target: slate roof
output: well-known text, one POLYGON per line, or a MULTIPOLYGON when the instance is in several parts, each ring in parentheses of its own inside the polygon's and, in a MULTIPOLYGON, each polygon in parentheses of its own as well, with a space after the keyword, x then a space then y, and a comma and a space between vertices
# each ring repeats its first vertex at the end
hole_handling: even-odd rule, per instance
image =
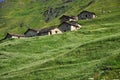
POLYGON ((40 30, 28 28, 26 32, 23 34, 25 34, 29 31, 39 32, 38 31, 40 30))
POLYGON ((58 27, 59 27, 63 24, 72 25, 76 27, 79 27, 79 24, 77 22, 73 21, 69 22, 65 22, 61 23, 58 27))
POLYGON ((85 10, 80 13, 81 14, 85 13, 89 13, 95 15, 97 15, 93 12, 85 11, 85 10))
POLYGON ((39 31, 42 32, 47 32, 51 30, 51 29, 55 29, 52 27, 48 27, 50 28, 44 28, 39 31))
POLYGON ((19 34, 7 33, 5 37, 4 39, 3 37, 3 40, 9 38, 13 37, 11 36, 21 37, 25 37, 25 35, 19 34))
POLYGON ((69 19, 75 19, 75 16, 70 16, 64 15, 59 18, 60 19, 64 18, 69 19))
POLYGON ((46 28, 41 29, 40 32, 41 33, 48 32, 53 29, 58 28, 56 26, 59 26, 57 25, 55 26, 53 26, 46 28))
POLYGON ((25 37, 25 35, 21 34, 19 34, 7 33, 7 35, 20 37, 25 37))

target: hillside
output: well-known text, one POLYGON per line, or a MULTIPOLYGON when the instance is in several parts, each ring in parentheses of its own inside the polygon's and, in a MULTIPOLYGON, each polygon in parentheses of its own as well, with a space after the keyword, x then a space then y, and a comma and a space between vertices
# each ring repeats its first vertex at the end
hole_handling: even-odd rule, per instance
POLYGON ((48 27, 53 25, 60 24, 58 19, 62 14, 71 15, 77 15, 80 11, 84 10, 88 10, 97 13, 97 19, 78 21, 82 26, 81 30, 76 31, 68 32, 61 34, 49 36, 36 37, 20 39, 11 39, 0 43, 0 80, 90 80, 94 78, 95 80, 99 80, 103 79, 108 80, 120 79, 120 23, 120 8, 119 4, 120 4, 119 0, 69 0, 56 0, 58 1, 52 0, 19 0, 21 1, 13 0, 6 0, 5 3, 0 3, 0 30, 1 34, 0 35, 0 39, 4 36, 6 32, 18 33, 22 33, 29 27, 33 28, 37 28, 48 27), (43 13, 51 7, 58 10, 60 14, 56 17, 53 16, 56 15, 56 10, 50 17, 50 21, 45 22, 44 18, 43 13), (60 10, 61 6, 68 6, 64 8, 66 9, 61 9, 60 10))
MULTIPOLYGON (((58 25, 59 23, 59 17, 63 15, 63 14, 70 15, 75 15, 75 16, 79 14, 81 10, 87 10, 95 12, 98 16, 99 19, 101 15, 109 14, 111 12, 119 12, 119 1, 117 0, 111 1, 107 0, 103 1, 95 0, 76 0, 70 0, 73 2, 71 2, 68 0, 56 0, 58 1, 50 0, 19 0, 21 1, 13 0, 5 0, 5 2, 1 3, 0 4, 0 30, 1 34, 0 35, 0 39, 4 37, 5 36, 7 32, 20 34, 25 32, 27 28, 32 28, 39 29, 45 27, 49 27, 54 25, 58 25), (103 4, 106 3, 105 5, 103 4), (110 7, 105 7, 108 6, 110 7)), ((119 15, 119 14, 120 13, 116 14, 119 15)), ((118 17, 117 19, 119 19, 118 17)), ((116 21, 115 19, 114 21, 116 21)))
MULTIPOLYGON (((67 14, 68 11, 70 11, 69 14, 74 15, 71 10, 73 10, 72 8, 75 8, 72 6, 77 5, 78 5, 78 8, 79 7, 89 3, 90 2, 89 0, 83 1, 82 0, 78 1, 76 0, 72 2, 70 2, 66 0, 56 0, 58 1, 50 0, 19 0, 21 1, 13 0, 7 0, 3 3, 1 3, 0 11, 1 9, 0 17, 1 21, 0 19, 0 32, 4 34, 0 34, 0 37, 3 37, 7 32, 16 33, 23 33, 25 32, 27 28, 34 28, 39 29, 43 27, 49 27, 54 25, 58 25, 59 24, 59 20, 58 18, 64 14, 67 14), (80 5, 81 1, 83 3, 79 6, 78 4, 79 3, 80 5)), ((79 8, 74 10, 77 11, 77 13, 75 14, 79 14, 79 11, 77 10, 81 9, 79 8)))

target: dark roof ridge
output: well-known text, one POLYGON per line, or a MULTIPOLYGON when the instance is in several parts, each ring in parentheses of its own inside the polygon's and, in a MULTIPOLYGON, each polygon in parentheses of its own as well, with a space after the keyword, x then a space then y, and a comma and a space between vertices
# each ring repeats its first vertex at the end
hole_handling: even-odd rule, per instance
POLYGON ((71 22, 63 22, 57 27, 59 27, 63 24, 74 25, 72 26, 80 27, 78 26, 79 24, 78 23, 74 21, 69 21, 71 22), (72 23, 73 22, 75 23, 72 23))
POLYGON ((19 36, 17 37, 22 36, 26 36, 23 34, 17 34, 11 33, 7 33, 7 35, 15 36, 19 36))
POLYGON ((88 12, 89 13, 94 14, 96 13, 88 11, 86 10, 82 10, 84 11, 80 12, 80 14, 84 12, 88 12))
POLYGON ((25 34, 30 30, 37 32, 41 30, 34 29, 32 28, 28 28, 25 33, 24 31, 24 35, 25 34))
POLYGON ((73 18, 77 16, 72 15, 70 16, 66 15, 63 15, 58 19, 60 19, 64 17, 75 19, 73 18))
POLYGON ((39 32, 46 32, 52 29, 57 28, 56 26, 50 26, 52 27, 47 27, 40 30, 39 32))

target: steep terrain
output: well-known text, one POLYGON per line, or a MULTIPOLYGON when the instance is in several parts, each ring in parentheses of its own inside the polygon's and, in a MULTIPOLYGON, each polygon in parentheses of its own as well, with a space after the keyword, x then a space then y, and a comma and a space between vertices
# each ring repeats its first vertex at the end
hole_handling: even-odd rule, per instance
POLYGON ((97 15, 97 19, 78 21, 83 27, 77 31, 67 32, 63 34, 48 36, 37 37, 21 39, 13 39, 4 41, 0 43, 0 80, 90 80, 94 78, 95 80, 99 80, 103 79, 108 80, 120 79, 120 22, 120 4, 119 0, 62 0, 19 0, 21 1, 13 0, 8 0, 4 3, 0 3, 0 20, 0 34, 1 39, 5 34, 7 32, 19 33, 23 33, 27 28, 27 27, 36 28, 48 27, 52 25, 59 24, 59 20, 58 19, 61 15, 65 14, 70 15, 77 15, 80 11, 85 10, 94 11, 97 15), (47 22, 45 21, 48 17, 49 19, 47 22), (63 7, 64 5, 64 9, 62 9, 63 7), (59 13, 59 15, 56 14, 59 13))
MULTIPOLYGON (((116 2, 111 4, 112 6, 112 8, 110 7, 106 10, 105 6, 101 6, 104 2, 96 0, 77 0, 56 0, 58 1, 50 0, 18 0, 20 1, 14 0, 5 0, 4 2, 0 3, 0 30, 1 34, 0 35, 0 39, 4 37, 4 36, 7 32, 16 33, 23 33, 25 32, 27 28, 34 28, 39 29, 43 27, 49 27, 54 25, 58 25, 59 23, 59 17, 63 15, 63 14, 70 15, 75 15, 75 16, 79 14, 80 12, 81 11, 87 8, 91 5, 98 1, 99 3, 99 6, 97 7, 95 5, 92 7, 90 11, 93 11, 97 13, 98 15, 101 14, 102 10, 104 13, 104 10, 108 12, 112 9, 116 8, 116 6, 118 5, 114 4, 117 3, 117 0, 113 1, 116 2), (94 9, 92 9, 94 7, 96 7, 96 8, 94 9)), ((107 4, 110 1, 106 1, 107 4)), ((111 0, 110 3, 112 2, 111 0)))

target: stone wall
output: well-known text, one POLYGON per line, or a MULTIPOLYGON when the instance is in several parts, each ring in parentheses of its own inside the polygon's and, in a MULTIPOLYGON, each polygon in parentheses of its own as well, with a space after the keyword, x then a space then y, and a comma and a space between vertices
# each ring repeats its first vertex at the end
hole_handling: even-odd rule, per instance
POLYGON ((71 31, 71 25, 63 23, 59 26, 59 30, 63 32, 70 31, 71 31))
POLYGON ((57 28, 53 29, 49 32, 49 35, 57 34, 61 34, 63 32, 61 31, 57 28))

